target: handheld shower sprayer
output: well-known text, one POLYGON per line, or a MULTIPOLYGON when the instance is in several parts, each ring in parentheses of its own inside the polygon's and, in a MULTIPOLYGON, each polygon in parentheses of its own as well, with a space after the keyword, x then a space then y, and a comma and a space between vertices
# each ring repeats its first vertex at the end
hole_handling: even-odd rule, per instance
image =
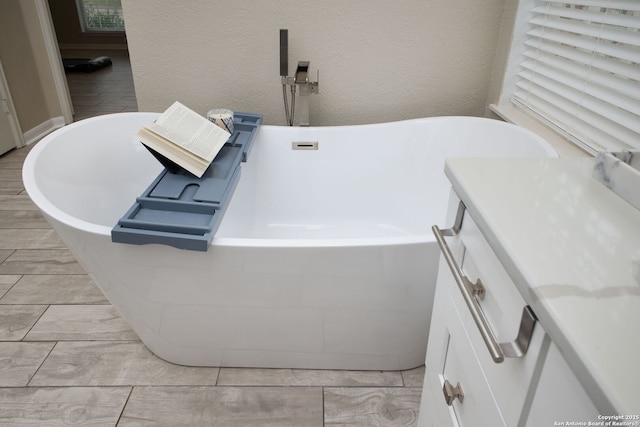
POLYGON ((280 29, 280 77, 287 77, 288 75, 288 29, 280 29))
POLYGON ((292 101, 292 106, 291 110, 289 109, 287 92, 286 90, 288 83, 288 29, 280 29, 280 73, 282 86, 284 106, 285 110, 286 122, 288 126, 293 126, 293 109, 295 105, 295 85, 292 85, 292 93, 291 97, 292 101))

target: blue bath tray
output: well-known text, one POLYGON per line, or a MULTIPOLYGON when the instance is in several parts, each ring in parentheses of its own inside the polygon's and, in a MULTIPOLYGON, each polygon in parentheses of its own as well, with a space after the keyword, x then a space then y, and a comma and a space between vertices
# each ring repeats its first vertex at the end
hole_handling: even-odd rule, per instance
POLYGON ((262 121, 262 115, 247 113, 234 113, 234 132, 200 179, 183 170, 173 173, 167 169, 163 170, 113 228, 111 234, 113 242, 139 245, 152 243, 168 245, 176 248, 200 251, 206 251, 222 220, 240 177, 240 163, 247 161, 255 137, 262 121))

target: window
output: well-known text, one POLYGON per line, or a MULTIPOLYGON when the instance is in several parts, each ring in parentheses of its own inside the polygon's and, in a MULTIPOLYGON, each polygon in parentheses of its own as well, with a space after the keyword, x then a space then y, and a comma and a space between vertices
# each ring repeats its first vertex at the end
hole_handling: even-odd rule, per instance
POLYGON ((124 22, 121 4, 121 0, 76 0, 77 8, 83 32, 120 32, 124 31, 124 22))
POLYGON ((500 103, 511 103, 557 131, 591 153, 606 150, 640 149, 640 0, 527 0, 521 1, 500 103))

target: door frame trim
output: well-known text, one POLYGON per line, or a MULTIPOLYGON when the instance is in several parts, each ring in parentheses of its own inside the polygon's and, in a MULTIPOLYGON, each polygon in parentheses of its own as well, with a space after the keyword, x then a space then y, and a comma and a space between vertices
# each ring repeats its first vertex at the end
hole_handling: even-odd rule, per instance
MULTIPOLYGON (((15 147, 18 148, 25 146, 25 142, 19 121, 15 112, 16 112, 12 98, 9 90, 9 86, 4 73, 1 58, 0 60, 0 97, 6 100, 9 111, 6 115, 7 115, 15 147)), ((0 114, 5 114, 4 109, 4 105, 0 105, 0 114)))
POLYGON ((68 124, 73 122, 73 107, 63 66, 61 56, 49 7, 47 0, 35 0, 35 5, 43 36, 50 67, 52 73, 60 107, 63 115, 64 123, 68 124))

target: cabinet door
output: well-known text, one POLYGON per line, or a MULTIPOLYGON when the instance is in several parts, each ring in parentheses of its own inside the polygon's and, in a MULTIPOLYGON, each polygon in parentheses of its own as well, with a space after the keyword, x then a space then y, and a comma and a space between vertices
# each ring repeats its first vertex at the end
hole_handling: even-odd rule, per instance
POLYGON ((569 421, 582 422, 597 421, 599 412, 595 407, 556 346, 552 343, 549 349, 536 390, 526 424, 527 427, 549 426, 558 425, 554 423, 565 423, 569 421))
POLYGON ((435 427, 452 426, 468 427, 475 426, 501 426, 505 425, 488 384, 479 364, 449 293, 447 284, 442 283, 453 280, 446 266, 441 264, 438 281, 426 360, 425 376, 419 422, 420 427, 431 426, 435 427), (462 399, 456 398, 448 406, 443 389, 446 380, 454 387, 459 385, 463 394, 462 399))

